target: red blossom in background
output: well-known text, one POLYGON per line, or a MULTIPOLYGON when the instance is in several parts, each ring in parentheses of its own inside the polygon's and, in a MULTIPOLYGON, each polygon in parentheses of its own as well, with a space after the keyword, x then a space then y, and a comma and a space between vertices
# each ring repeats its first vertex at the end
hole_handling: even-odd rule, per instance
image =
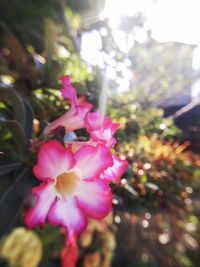
POLYGON ((75 267, 78 260, 78 247, 76 243, 74 244, 73 245, 69 247, 69 246, 64 248, 63 250, 62 248, 61 255, 61 259, 62 267, 75 267))

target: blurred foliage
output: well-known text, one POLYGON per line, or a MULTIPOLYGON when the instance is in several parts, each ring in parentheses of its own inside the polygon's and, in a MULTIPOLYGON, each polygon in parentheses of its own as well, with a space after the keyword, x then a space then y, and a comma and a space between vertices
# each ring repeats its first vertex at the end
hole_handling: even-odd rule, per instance
POLYGON ((38 265, 42 257, 42 243, 38 236, 33 232, 29 231, 22 227, 18 227, 13 230, 10 235, 5 238, 2 241, 0 249, 0 256, 5 259, 9 262, 9 266, 16 266, 16 262, 19 266, 25 267, 27 266, 34 267, 38 266, 38 265))
POLYGON ((150 105, 157 105, 166 99, 181 94, 181 97, 190 95, 190 87, 194 80, 198 77, 199 73, 194 71, 191 66, 192 64, 192 54, 195 46, 193 46, 170 42, 169 43, 159 44, 152 39, 150 35, 147 35, 148 40, 143 44, 136 43, 133 56, 133 66, 134 74, 131 91, 126 96, 127 99, 135 99, 142 104, 146 108, 150 105))
POLYGON ((200 242, 199 229, 200 225, 198 217, 199 215, 199 182, 200 156, 186 149, 189 145, 188 141, 182 144, 172 141, 166 141, 157 134, 153 134, 151 137, 141 136, 137 140, 123 146, 119 147, 121 157, 127 158, 130 164, 125 177, 121 181, 121 189, 116 187, 115 192, 116 201, 115 216, 115 221, 119 225, 117 234, 118 248, 117 252, 125 255, 122 261, 117 253, 114 267, 126 262, 127 266, 198 266, 199 258, 198 254, 200 242), (128 244, 128 249, 124 247, 124 243, 128 244))
POLYGON ((104 267, 112 265, 113 254, 116 247, 116 243, 115 232, 116 229, 113 223, 113 214, 111 213, 101 221, 91 220, 90 219, 88 227, 84 233, 80 236, 79 243, 79 262, 85 267, 100 266, 104 267))
POLYGON ((139 103, 135 102, 128 104, 124 104, 124 101, 120 102, 111 100, 109 104, 109 108, 108 112, 111 117, 120 123, 119 129, 116 134, 117 139, 119 144, 131 142, 132 139, 137 140, 141 135, 145 135, 149 137, 153 134, 159 134, 159 136, 168 139, 181 139, 183 135, 180 129, 175 126, 173 120, 163 117, 163 110, 155 107, 150 107, 145 110, 139 103))

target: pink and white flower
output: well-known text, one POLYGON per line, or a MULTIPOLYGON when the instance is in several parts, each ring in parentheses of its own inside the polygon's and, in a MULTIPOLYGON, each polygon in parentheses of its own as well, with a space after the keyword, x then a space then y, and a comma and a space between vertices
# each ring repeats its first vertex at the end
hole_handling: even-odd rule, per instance
POLYGON ((43 135, 47 136, 46 135, 54 133, 56 129, 60 127, 61 126, 65 128, 65 132, 68 132, 83 128, 85 128, 85 117, 90 110, 91 110, 92 106, 89 102, 84 102, 84 105, 80 105, 76 95, 76 89, 72 87, 71 83, 70 82, 70 77, 71 76, 67 75, 61 78, 62 83, 64 87, 61 90, 61 94, 64 98, 68 98, 70 100, 71 106, 69 110, 63 115, 46 126, 43 132, 43 135))
POLYGON ((113 165, 113 158, 108 148, 101 144, 94 146, 87 145, 82 147, 75 153, 72 152, 70 147, 64 148, 57 140, 51 140, 41 146, 38 156, 38 162, 33 169, 35 176, 43 182, 32 190, 33 194, 37 195, 37 200, 35 206, 27 211, 24 220, 30 229, 39 224, 44 225, 47 217, 50 224, 56 224, 64 226, 67 232, 67 241, 69 245, 75 242, 77 235, 81 233, 87 226, 87 216, 96 219, 101 219, 107 215, 111 210, 112 202, 112 195, 109 186, 103 179, 98 178, 107 169, 113 165))
POLYGON ((38 161, 33 170, 36 177, 42 181, 40 185, 32 189, 32 193, 37 196, 37 200, 35 204, 26 214, 24 220, 30 229, 39 224, 44 225, 47 218, 49 223, 61 225, 66 229, 67 235, 67 245, 74 244, 78 235, 87 227, 87 216, 96 219, 101 219, 107 215, 111 210, 112 202, 112 195, 108 184, 112 181, 119 183, 119 179, 127 167, 127 162, 122 160, 110 152, 110 148, 112 148, 116 142, 114 134, 119 124, 112 121, 110 117, 105 117, 98 111, 90 113, 92 105, 86 101, 86 98, 80 100, 77 98, 76 91, 71 85, 69 76, 65 76, 61 78, 64 87, 61 90, 62 97, 70 99, 71 108, 59 118, 48 125, 43 131, 43 135, 53 134, 58 127, 63 126, 66 132, 70 132, 82 128, 86 128, 90 135, 90 139, 84 142, 70 141, 65 143, 66 149, 57 141, 53 140, 47 142, 42 145, 38 154, 38 161))

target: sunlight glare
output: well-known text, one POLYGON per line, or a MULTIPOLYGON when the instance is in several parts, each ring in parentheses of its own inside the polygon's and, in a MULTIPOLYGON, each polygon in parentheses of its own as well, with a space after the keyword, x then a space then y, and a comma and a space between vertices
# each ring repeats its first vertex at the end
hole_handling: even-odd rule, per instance
POLYGON ((200 4, 200 0, 170 0, 166 1, 162 0, 158 0, 157 3, 149 15, 149 19, 148 24, 149 28, 152 30, 153 36, 157 41, 161 42, 172 41, 176 41, 184 43, 196 44, 200 43, 199 27, 200 19, 199 12, 200 4))
POLYGON ((147 0, 134 1, 132 0, 106 0, 105 6, 103 11, 100 17, 103 19, 108 18, 109 20, 110 26, 113 28, 117 28, 119 24, 121 15, 122 16, 133 16, 139 11, 144 11, 147 7, 151 1, 147 0))

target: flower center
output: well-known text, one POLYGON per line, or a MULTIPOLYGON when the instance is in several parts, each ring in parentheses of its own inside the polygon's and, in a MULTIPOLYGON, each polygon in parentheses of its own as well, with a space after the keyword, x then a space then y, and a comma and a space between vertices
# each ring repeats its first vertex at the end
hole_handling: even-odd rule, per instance
POLYGON ((64 197, 67 195, 73 196, 75 192, 77 187, 80 180, 80 178, 73 172, 65 172, 57 176, 55 187, 56 191, 64 197))

